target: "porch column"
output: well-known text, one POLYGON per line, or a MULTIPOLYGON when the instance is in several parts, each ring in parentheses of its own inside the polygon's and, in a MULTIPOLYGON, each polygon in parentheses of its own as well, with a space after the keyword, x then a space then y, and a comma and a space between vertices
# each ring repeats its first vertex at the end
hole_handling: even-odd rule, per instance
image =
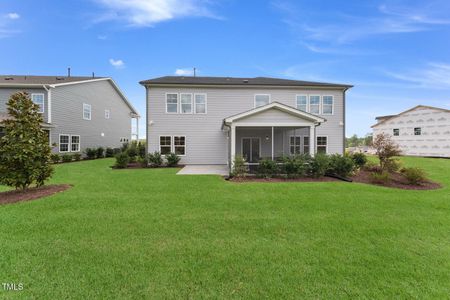
POLYGON ((273 161, 274 159, 274 128, 272 125, 271 130, 271 157, 273 161))
POLYGON ((139 141, 139 121, 140 117, 138 115, 136 118, 136 131, 137 141, 139 141))
POLYGON ((313 126, 310 126, 310 147, 309 152, 311 156, 314 156, 315 152, 315 125, 311 125, 313 126))
POLYGON ((230 137, 231 141, 230 157, 231 161, 230 165, 232 170, 234 166, 234 161, 236 149, 236 128, 234 124, 231 125, 230 137))

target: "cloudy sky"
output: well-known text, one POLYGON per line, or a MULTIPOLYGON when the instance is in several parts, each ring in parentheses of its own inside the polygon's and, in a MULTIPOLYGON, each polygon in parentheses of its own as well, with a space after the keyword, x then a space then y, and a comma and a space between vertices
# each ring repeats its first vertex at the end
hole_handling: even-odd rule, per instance
POLYGON ((145 110, 145 93, 137 81, 164 75, 190 75, 194 66, 202 76, 263 76, 354 84, 354 88, 348 94, 347 135, 368 133, 376 115, 396 113, 419 104, 450 108, 450 1, 446 0, 385 0, 312 1, 302 0, 243 1, 235 0, 40 0, 1 0, 0 6, 0 74, 64 75, 69 65, 74 75, 90 75, 93 71, 97 76, 112 76, 142 114, 145 110))

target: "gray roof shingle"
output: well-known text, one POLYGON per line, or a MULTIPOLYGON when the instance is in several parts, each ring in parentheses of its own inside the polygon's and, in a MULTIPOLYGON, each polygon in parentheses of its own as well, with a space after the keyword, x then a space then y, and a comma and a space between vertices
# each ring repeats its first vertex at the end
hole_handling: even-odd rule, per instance
POLYGON ((65 83, 82 81, 99 79, 105 77, 79 76, 73 76, 69 77, 65 76, 37 76, 31 75, 33 76, 27 75, 0 75, 0 85, 17 84, 43 85, 50 84, 48 85, 65 83))
POLYGON ((276 78, 262 77, 247 78, 229 77, 204 77, 182 76, 167 76, 163 77, 140 81, 140 84, 145 85, 154 85, 177 84, 200 85, 233 85, 244 86, 248 85, 275 86, 306 86, 329 87, 351 88, 353 85, 305 81, 276 78))

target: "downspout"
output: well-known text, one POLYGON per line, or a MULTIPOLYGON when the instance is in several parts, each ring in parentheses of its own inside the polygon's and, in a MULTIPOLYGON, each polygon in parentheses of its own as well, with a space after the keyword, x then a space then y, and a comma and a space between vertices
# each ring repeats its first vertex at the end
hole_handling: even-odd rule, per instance
POLYGON ((148 100, 149 95, 148 91, 148 87, 149 86, 145 85, 145 89, 146 95, 145 100, 146 98, 146 119, 145 123, 146 137, 146 153, 149 153, 149 132, 150 128, 149 123, 149 106, 148 108, 149 98, 148 100))
POLYGON ((345 153, 346 145, 346 92, 348 89, 349 88, 345 88, 343 94, 343 150, 342 155, 346 154, 345 153))
POLYGON ((228 127, 228 134, 229 138, 227 138, 227 164, 229 167, 230 174, 232 170, 231 169, 231 143, 230 145, 231 141, 228 139, 231 139, 231 135, 230 137, 229 134, 231 131, 231 126, 225 123, 225 120, 222 125, 222 130, 224 127, 228 127))

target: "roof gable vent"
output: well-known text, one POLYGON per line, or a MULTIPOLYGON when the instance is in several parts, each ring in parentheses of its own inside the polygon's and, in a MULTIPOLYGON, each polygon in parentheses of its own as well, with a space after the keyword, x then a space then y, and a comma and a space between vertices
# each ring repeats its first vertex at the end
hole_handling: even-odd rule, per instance
POLYGON ((245 79, 244 78, 243 83, 248 83, 250 81, 247 79, 245 79))

